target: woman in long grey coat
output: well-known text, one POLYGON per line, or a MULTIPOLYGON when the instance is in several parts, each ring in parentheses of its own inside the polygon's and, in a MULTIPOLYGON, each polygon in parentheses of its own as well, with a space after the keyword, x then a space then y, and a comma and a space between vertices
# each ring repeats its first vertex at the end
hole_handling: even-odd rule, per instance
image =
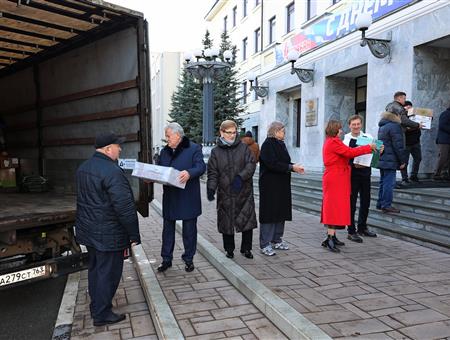
POLYGON ((237 126, 235 122, 230 120, 225 120, 220 127, 220 136, 217 141, 217 146, 213 148, 208 162, 207 171, 207 194, 209 202, 214 200, 214 196, 217 190, 217 218, 218 230, 223 236, 223 243, 227 258, 233 258, 235 246, 234 237, 235 232, 242 232, 242 239, 240 252, 247 258, 253 258, 252 251, 252 239, 253 229, 257 227, 253 190, 253 185, 252 178, 256 167, 256 163, 253 155, 247 145, 241 142, 237 135, 237 126))

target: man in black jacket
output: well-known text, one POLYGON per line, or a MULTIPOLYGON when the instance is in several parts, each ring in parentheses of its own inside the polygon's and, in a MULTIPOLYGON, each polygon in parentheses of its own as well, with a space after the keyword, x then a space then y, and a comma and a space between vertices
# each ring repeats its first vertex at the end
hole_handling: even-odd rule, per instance
POLYGON ((87 246, 89 258, 88 279, 88 288, 91 301, 90 308, 94 326, 101 326, 118 322, 125 320, 125 315, 112 312, 112 300, 119 284, 123 268, 124 252, 130 245, 134 246, 140 242, 138 220, 132 191, 123 171, 117 163, 121 149, 120 145, 126 139, 111 133, 97 136, 95 142, 96 153, 79 167, 76 174, 77 190, 76 238, 79 243, 87 246))
MULTIPOLYGON (((422 126, 418 123, 411 120, 408 116, 408 112, 405 108, 406 96, 406 92, 399 91, 394 94, 394 101, 388 104, 385 110, 396 115, 400 118, 401 126, 403 133, 403 137, 404 147, 406 146, 405 142, 406 138, 405 134, 408 129, 420 129, 422 126)), ((400 188, 406 186, 410 184, 409 179, 403 178, 402 182, 396 187, 400 188)))
MULTIPOLYGON (((421 131, 420 126, 416 128, 406 128, 405 134, 406 154, 409 163, 409 155, 412 155, 413 160, 412 170, 409 179, 407 168, 408 168, 408 164, 401 170, 402 178, 402 183, 408 183, 410 180, 414 182, 419 182, 418 177, 418 173, 422 157, 421 150, 421 142, 420 144, 421 131)), ((411 101, 405 101, 404 108, 407 110, 411 109, 413 105, 411 101)))
POLYGON ((421 128, 420 124, 409 119, 407 110, 404 108, 406 100, 406 93, 399 91, 394 94, 394 101, 387 105, 385 111, 393 113, 400 117, 401 125, 403 132, 408 128, 421 128))

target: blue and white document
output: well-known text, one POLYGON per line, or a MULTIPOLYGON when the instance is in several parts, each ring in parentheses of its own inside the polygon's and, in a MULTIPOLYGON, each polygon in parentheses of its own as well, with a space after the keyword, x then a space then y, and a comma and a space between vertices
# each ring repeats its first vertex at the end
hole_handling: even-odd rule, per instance
MULTIPOLYGON (((357 165, 364 167, 370 167, 372 162, 373 154, 374 153, 369 153, 371 154, 367 154, 355 157, 353 161, 354 164, 357 165)), ((356 145, 358 146, 362 146, 367 145, 373 143, 373 139, 368 137, 363 137, 361 136, 357 138, 356 145)))

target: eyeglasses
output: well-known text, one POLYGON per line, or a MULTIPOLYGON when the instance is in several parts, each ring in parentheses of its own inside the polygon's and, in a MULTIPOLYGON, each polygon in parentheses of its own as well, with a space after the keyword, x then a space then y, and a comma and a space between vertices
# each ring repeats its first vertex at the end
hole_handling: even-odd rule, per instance
POLYGON ((237 133, 237 131, 222 131, 226 134, 231 135, 236 135, 237 133))

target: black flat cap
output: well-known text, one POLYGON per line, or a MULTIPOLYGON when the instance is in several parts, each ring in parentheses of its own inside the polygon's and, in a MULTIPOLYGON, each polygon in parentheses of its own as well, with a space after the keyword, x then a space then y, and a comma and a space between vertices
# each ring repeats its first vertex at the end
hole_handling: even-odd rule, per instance
POLYGON ((113 144, 122 144, 126 139, 125 137, 117 136, 116 134, 112 133, 107 133, 105 134, 100 134, 96 136, 95 141, 95 148, 98 149, 113 144))

